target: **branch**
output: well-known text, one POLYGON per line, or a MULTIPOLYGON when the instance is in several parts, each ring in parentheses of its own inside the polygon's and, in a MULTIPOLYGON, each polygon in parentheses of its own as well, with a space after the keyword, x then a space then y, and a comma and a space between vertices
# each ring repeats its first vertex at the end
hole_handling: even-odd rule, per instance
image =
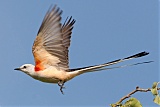
MULTIPOLYGON (((136 89, 131 92, 125 96, 120 99, 115 105, 114 107, 119 106, 119 104, 121 104, 123 100, 127 99, 127 98, 131 97, 131 95, 139 91, 140 92, 147 92, 152 90, 150 88, 146 89, 139 88, 139 86, 137 86, 136 89)), ((157 88, 157 90, 160 90, 160 88, 157 88)))

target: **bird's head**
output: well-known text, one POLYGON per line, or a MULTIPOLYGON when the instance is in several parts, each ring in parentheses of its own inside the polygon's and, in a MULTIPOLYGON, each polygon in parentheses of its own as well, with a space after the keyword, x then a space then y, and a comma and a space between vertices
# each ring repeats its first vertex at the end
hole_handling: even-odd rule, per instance
POLYGON ((18 70, 23 72, 29 75, 34 75, 35 72, 34 71, 35 66, 31 64, 25 64, 19 67, 20 68, 16 68, 13 70, 18 70))

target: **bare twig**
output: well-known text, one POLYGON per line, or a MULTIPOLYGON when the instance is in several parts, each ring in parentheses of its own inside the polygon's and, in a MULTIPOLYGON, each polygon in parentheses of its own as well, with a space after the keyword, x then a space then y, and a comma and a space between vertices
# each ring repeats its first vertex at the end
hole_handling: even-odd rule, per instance
MULTIPOLYGON (((140 92, 147 92, 152 90, 150 88, 146 89, 143 89, 138 86, 137 85, 136 89, 131 92, 125 96, 120 99, 115 105, 114 107, 119 106, 119 104, 121 104, 123 100, 128 99, 126 98, 132 97, 130 96, 137 92, 139 91, 140 92)), ((157 88, 157 90, 160 90, 160 88, 157 88)))

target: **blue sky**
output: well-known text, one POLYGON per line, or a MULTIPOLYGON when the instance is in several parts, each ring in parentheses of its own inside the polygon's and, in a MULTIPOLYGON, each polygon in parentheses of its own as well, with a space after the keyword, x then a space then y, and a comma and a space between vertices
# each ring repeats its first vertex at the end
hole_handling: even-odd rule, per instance
MULTIPOLYGON (((26 1, 18 0, 1 0, 0 7, 0 40, 1 58, 0 62, 1 66, 0 79, 0 106, 46 106, 44 107, 53 106, 106 106, 117 101, 122 97, 135 89, 136 85, 142 88, 151 88, 153 81, 159 81, 159 54, 158 47, 159 49, 158 14, 158 0, 80 0, 44 0, 24 0, 26 1), (151 52, 148 56, 118 64, 119 65, 130 64, 140 62, 153 60, 153 63, 129 67, 85 74, 75 78, 65 84, 66 88, 64 91, 65 95, 60 94, 59 87, 55 84, 46 84, 33 79, 21 72, 15 71, 13 69, 25 63, 30 63, 34 64, 31 48, 44 16, 46 12, 51 4, 56 4, 63 10, 62 23, 63 23, 67 16, 72 16, 76 21, 73 31, 69 55, 70 61, 70 68, 74 68, 104 63, 110 61, 128 56, 143 51, 151 52)), ((152 101, 154 97, 149 93, 137 93, 132 96, 139 99, 143 105, 156 106, 152 101)))

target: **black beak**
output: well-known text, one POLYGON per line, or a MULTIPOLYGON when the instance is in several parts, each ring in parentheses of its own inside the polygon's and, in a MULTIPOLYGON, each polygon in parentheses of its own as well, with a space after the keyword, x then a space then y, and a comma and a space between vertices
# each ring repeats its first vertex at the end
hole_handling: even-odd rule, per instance
POLYGON ((22 70, 20 68, 16 68, 13 70, 22 70))

